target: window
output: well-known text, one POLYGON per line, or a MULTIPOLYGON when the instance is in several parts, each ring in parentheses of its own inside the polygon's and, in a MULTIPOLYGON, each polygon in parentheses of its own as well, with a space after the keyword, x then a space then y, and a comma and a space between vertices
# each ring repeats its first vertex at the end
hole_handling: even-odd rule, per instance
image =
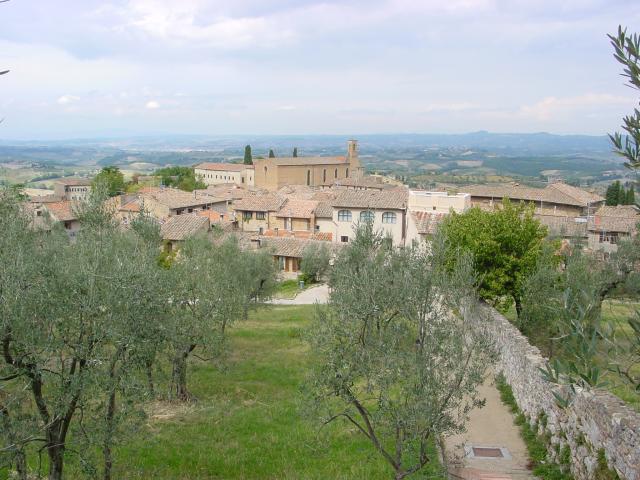
POLYGON ((338 176, 338 170, 337 167, 334 171, 334 178, 336 178, 337 180, 338 176))
POLYGON ((310 173, 311 173, 309 169, 307 172, 306 185, 309 186, 310 184, 310 173))
POLYGON ((279 269, 281 270, 285 270, 286 264, 286 258, 282 256, 279 256, 278 259, 279 269))
POLYGON ((384 212, 382 216, 382 223, 385 224, 395 224, 396 222, 396 213, 392 212, 384 212))
POLYGON ((599 234, 599 243, 604 243, 617 244, 618 242, 618 232, 607 232, 601 231, 599 234))
POLYGON ((432 208, 432 210, 436 211, 434 210, 436 210, 436 206, 434 205, 432 208))
POLYGON ((326 169, 323 169, 323 183, 326 183, 326 169))
POLYGON ((265 212, 256 212, 256 220, 265 220, 265 212))
POLYGON ((244 211, 243 214, 243 220, 248 221, 246 220, 251 220, 253 217, 253 212, 248 211, 244 211))
POLYGON ((375 217, 374 212, 370 211, 361 211, 360 214, 360 222, 366 222, 371 223, 374 221, 375 217))
POLYGON ((348 222, 352 221, 352 212, 348 210, 340 210, 338 213, 338 219, 339 221, 348 222))
POLYGON ((349 177, 349 170, 347 167, 346 171, 346 175, 344 176, 349 177))
POLYGON ((341 236, 341 242, 344 243, 348 243, 349 239, 348 236, 341 236))

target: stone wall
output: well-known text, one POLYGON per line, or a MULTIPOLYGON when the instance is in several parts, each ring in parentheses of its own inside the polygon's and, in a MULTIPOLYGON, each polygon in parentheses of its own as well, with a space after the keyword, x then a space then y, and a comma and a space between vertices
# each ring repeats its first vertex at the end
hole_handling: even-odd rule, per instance
POLYGON ((511 387, 519 407, 532 424, 537 421, 540 434, 545 434, 550 441, 549 452, 553 458, 567 446, 571 449, 571 468, 576 480, 591 480, 598 465, 598 451, 604 451, 609 468, 614 469, 623 480, 640 480, 640 415, 610 393, 596 390, 577 392, 570 406, 566 409, 559 408, 552 392, 562 393, 563 387, 546 382, 539 371, 545 366, 545 360, 538 349, 529 344, 527 339, 504 317, 488 306, 482 304, 479 315, 474 315, 475 323, 495 340, 499 358, 495 371, 501 371, 511 387))

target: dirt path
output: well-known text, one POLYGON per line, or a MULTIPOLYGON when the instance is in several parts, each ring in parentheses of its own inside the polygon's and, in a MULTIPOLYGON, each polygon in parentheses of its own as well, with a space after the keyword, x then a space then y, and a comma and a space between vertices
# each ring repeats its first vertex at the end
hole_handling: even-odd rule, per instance
POLYGON ((536 478, 527 467, 529 461, 527 451, 518 426, 514 424, 514 416, 502 402, 491 375, 479 389, 480 395, 486 399, 485 407, 471 412, 466 433, 450 437, 445 440, 446 453, 450 467, 451 478, 470 480, 520 480, 536 478))
POLYGON ((322 284, 307 289, 301 292, 293 299, 274 299, 269 303, 283 305, 303 305, 319 303, 323 304, 328 302, 329 294, 329 290, 327 284, 322 284))

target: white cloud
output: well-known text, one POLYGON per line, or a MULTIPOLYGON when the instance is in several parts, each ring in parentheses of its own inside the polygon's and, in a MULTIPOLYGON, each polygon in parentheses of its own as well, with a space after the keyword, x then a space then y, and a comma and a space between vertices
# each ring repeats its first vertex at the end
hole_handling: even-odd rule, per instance
POLYGON ((199 44, 226 50, 261 47, 269 47, 278 45, 293 37, 293 31, 285 25, 275 24, 274 17, 252 16, 231 17, 212 13, 211 7, 205 2, 190 0, 182 0, 178 2, 166 2, 154 0, 131 0, 120 13, 123 23, 115 29, 136 30, 154 38, 194 46, 199 44))
POLYGON ((583 95, 568 97, 557 97, 553 96, 547 97, 535 104, 522 106, 517 113, 518 116, 532 118, 536 120, 545 121, 558 116, 563 116, 577 113, 575 111, 599 109, 611 107, 618 107, 626 105, 631 107, 635 101, 633 98, 601 93, 588 93, 583 95))
POLYGON ((79 101, 81 99, 78 97, 73 95, 65 94, 57 99, 57 103, 61 105, 65 105, 79 101))
POLYGON ((145 108, 152 110, 160 108, 160 103, 154 100, 150 100, 152 101, 148 101, 145 105, 145 108))

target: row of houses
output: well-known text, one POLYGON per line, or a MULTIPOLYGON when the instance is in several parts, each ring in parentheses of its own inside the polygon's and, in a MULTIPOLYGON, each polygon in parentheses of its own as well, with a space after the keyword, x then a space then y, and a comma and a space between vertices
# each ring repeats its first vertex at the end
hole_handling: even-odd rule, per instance
MULTIPOLYGON (((601 196, 560 182, 551 184, 544 188, 535 188, 513 184, 468 186, 456 194, 415 190, 383 181, 380 177, 362 175, 357 158, 357 142, 350 141, 344 169, 332 171, 335 178, 326 181, 325 175, 331 165, 338 165, 339 157, 303 157, 290 166, 287 160, 269 158, 263 167, 280 169, 267 183, 269 188, 257 187, 255 167, 240 165, 224 170, 211 170, 225 173, 219 184, 214 177, 206 189, 189 192, 163 187, 144 187, 134 195, 123 195, 109 199, 109 207, 124 226, 143 211, 159 221, 166 248, 171 250, 187 238, 197 233, 214 229, 248 238, 247 245, 258 248, 268 245, 275 251, 276 260, 283 270, 294 272, 299 268, 300 253, 309 242, 326 242, 333 247, 348 244, 353 238, 358 223, 368 222, 391 239, 394 245, 402 246, 427 239, 435 233, 440 223, 452 212, 461 213, 472 207, 491 209, 498 207, 504 198, 532 204, 537 218, 550 229, 551 233, 568 238, 583 238, 591 250, 609 253, 615 250, 619 240, 635 234, 640 213, 637 206, 606 207, 601 196), (357 173, 347 177, 349 167, 353 169, 355 164, 357 173)), ((90 194, 90 181, 83 179, 64 179, 56 185, 53 196, 32 199, 36 216, 46 212, 53 219, 62 223, 70 236, 74 236, 80 227, 74 206, 90 194)))

